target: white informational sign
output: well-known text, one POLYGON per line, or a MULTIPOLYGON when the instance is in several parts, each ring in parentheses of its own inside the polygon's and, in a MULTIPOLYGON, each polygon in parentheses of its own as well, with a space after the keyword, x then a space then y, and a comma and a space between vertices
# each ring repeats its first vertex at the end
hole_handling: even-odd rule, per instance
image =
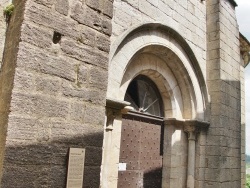
POLYGON ((70 148, 69 155, 68 167, 67 180, 67 184, 66 188, 82 188, 83 186, 83 179, 84 167, 85 153, 85 149, 79 148, 70 148))
POLYGON ((118 170, 121 171, 126 171, 126 167, 127 163, 119 163, 119 165, 118 170))

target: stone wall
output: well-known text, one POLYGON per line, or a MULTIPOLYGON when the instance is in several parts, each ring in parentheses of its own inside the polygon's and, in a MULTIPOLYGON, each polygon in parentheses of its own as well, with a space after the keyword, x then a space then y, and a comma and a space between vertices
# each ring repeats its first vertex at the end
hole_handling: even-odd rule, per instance
POLYGON ((241 187, 241 106, 240 61, 239 38, 239 33, 235 15, 235 7, 227 0, 217 0, 215 1, 207 1, 207 45, 207 59, 208 87, 211 98, 211 124, 208 133, 207 141, 206 158, 205 187, 209 188, 216 187, 241 187))
POLYGON ((4 64, 0 77, 0 83, 8 89, 1 91, 0 95, 9 100, 1 100, 1 113, 5 118, 1 119, 2 135, 7 132, 3 170, 2 187, 65 187, 66 181, 68 151, 70 147, 85 148, 86 152, 84 175, 84 187, 99 187, 100 181, 100 170, 103 140, 103 128, 105 116, 105 105, 108 71, 108 57, 110 44, 112 9, 112 0, 95 1, 89 0, 84 1, 72 0, 33 0, 21 1, 17 0, 13 2, 16 7, 10 24, 6 42, 4 64), (20 17, 25 10, 24 19, 20 17))
POLYGON ((244 62, 242 57, 241 55, 240 77, 241 77, 240 82, 241 80, 241 176, 242 188, 245 188, 246 186, 246 149, 246 124, 245 107, 246 109, 245 102, 245 71, 244 62))
POLYGON ((200 65, 204 77, 206 77, 206 6, 204 2, 195 0, 183 0, 179 1, 167 0, 142 0, 144 1, 136 0, 114 0, 114 14, 112 24, 112 32, 111 43, 113 43, 124 33, 132 28, 137 26, 143 23, 154 22, 158 22, 162 24, 170 27, 179 33, 188 43, 192 49, 200 65))

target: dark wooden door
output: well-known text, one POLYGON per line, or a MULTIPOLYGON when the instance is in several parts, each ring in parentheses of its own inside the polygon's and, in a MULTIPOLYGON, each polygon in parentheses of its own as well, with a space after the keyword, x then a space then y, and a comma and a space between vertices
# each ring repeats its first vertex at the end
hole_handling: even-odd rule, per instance
POLYGON ((162 141, 162 126, 163 122, 161 118, 155 118, 149 115, 142 115, 138 114, 130 114, 123 117, 123 120, 121 136, 120 159, 119 163, 126 166, 126 170, 119 170, 118 177, 118 188, 160 188, 162 179, 162 141))

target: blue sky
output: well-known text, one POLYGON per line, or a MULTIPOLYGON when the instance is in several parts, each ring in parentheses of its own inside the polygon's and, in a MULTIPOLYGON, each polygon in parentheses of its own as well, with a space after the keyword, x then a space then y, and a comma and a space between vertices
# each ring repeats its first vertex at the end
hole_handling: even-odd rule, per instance
MULTIPOLYGON (((248 0, 236 0, 238 6, 236 9, 236 13, 238 21, 240 31, 250 42, 250 18, 249 14, 250 10, 250 1, 248 0)), ((245 72, 245 79, 246 99, 246 152, 249 156, 250 154, 250 86, 250 64, 246 67, 245 72)))

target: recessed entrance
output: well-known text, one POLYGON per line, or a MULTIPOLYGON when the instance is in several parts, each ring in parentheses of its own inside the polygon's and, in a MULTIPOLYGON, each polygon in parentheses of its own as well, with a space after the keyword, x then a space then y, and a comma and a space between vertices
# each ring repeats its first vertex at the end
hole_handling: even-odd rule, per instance
POLYGON ((137 76, 130 84, 126 93, 125 100, 130 102, 135 109, 128 114, 123 116, 121 135, 121 140, 119 164, 124 167, 119 169, 118 178, 118 188, 160 188, 162 181, 162 153, 163 133, 163 111, 161 98, 157 88, 153 82, 148 78, 144 76, 137 76))

